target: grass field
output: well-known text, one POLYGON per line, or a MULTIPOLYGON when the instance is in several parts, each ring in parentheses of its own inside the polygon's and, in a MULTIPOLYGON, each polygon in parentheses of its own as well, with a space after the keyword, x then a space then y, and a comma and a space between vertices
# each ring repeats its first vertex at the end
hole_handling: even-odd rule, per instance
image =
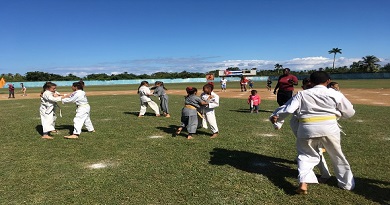
MULTIPOLYGON (((275 131, 267 120, 271 111, 278 105, 273 101, 262 101, 260 114, 250 114, 245 100, 221 98, 221 106, 216 110, 220 131, 220 138, 208 139, 211 134, 209 130, 200 129, 194 140, 186 140, 184 131, 179 137, 171 137, 174 130, 180 123, 180 113, 184 97, 171 95, 170 102, 171 118, 155 117, 151 114, 138 119, 139 99, 135 94, 124 96, 89 96, 92 112, 91 118, 97 133, 82 133, 79 139, 75 140, 62 139, 73 129, 74 105, 62 105, 63 118, 57 118, 57 127, 60 131, 53 141, 40 139, 39 99, 28 99, 12 101, 0 101, 1 146, 0 153, 1 164, 0 175, 0 204, 390 204, 390 157, 388 115, 390 108, 364 105, 355 105, 356 114, 352 119, 339 122, 347 134, 342 140, 343 150, 349 161, 356 179, 356 187, 354 191, 346 191, 338 188, 334 177, 326 184, 311 185, 308 196, 295 195, 294 190, 297 185, 297 167, 294 161, 296 155, 295 146, 295 139, 287 123, 282 130, 275 131)), ((136 85, 132 87, 116 86, 115 89, 136 89, 136 85)), ((58 88, 60 90, 69 91, 69 88, 58 88)), ((96 89, 94 85, 86 89, 96 89)), ((362 86, 362 81, 355 84, 362 86)), ((169 89, 176 89, 173 85, 169 89)), ((343 83, 344 87, 350 84, 343 83)), ((390 86, 384 83, 383 87, 390 86)), ((177 89, 183 89, 181 85, 177 89)))

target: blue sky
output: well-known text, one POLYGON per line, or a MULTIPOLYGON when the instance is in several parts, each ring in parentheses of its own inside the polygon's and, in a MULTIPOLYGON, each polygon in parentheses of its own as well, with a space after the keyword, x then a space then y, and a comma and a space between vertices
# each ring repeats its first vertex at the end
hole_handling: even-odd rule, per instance
POLYGON ((336 55, 336 66, 349 65, 367 55, 374 55, 380 59, 382 65, 390 62, 390 0, 328 0, 324 1, 300 0, 138 0, 0 0, 0 73, 19 73, 23 75, 30 71, 39 71, 66 75, 71 73, 81 77, 93 73, 102 73, 113 74, 127 72, 137 74, 161 72, 180 72, 184 70, 191 72, 203 72, 235 66, 242 68, 274 69, 274 65, 278 63, 293 70, 304 70, 332 66, 333 56, 327 53, 334 47, 342 48, 342 54, 336 55))

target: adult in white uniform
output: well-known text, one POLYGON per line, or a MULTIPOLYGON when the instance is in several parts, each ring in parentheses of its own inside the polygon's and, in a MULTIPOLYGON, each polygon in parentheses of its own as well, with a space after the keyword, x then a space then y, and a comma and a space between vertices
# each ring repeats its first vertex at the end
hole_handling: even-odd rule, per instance
POLYGON ((352 117, 355 113, 353 106, 349 100, 341 93, 331 89, 327 89, 327 84, 331 81, 329 76, 326 72, 320 71, 310 74, 310 80, 314 87, 310 89, 302 91, 298 93, 286 103, 284 108, 276 112, 271 118, 272 123, 283 120, 290 114, 296 112, 299 122, 297 133, 297 145, 298 159, 297 157, 299 177, 298 175, 299 187, 296 191, 300 194, 307 194, 308 183, 319 183, 313 169, 320 161, 320 155, 317 150, 318 146, 322 145, 327 151, 332 162, 339 187, 343 189, 350 190, 354 188, 355 184, 352 172, 349 164, 341 149, 340 129, 337 122, 337 118, 344 119, 352 117))
POLYGON ((153 111, 154 111, 156 116, 160 116, 160 113, 158 105, 148 96, 153 95, 153 92, 152 94, 149 87, 149 83, 146 81, 142 81, 138 89, 138 93, 140 96, 140 100, 141 106, 139 114, 138 118, 139 117, 143 117, 146 112, 147 107, 150 106, 153 111))
POLYGON ((72 86, 72 90, 74 91, 69 97, 65 98, 62 99, 62 103, 75 103, 77 107, 76 111, 76 115, 73 121, 74 121, 74 127, 73 134, 69 136, 63 136, 66 138, 71 139, 78 138, 81 133, 81 131, 84 124, 89 132, 95 132, 93 125, 90 118, 90 106, 87 99, 86 94, 83 90, 83 85, 79 82, 75 82, 72 86))
POLYGON ((214 107, 215 108, 219 106, 219 96, 215 93, 213 91, 213 85, 209 84, 207 84, 203 86, 203 91, 204 91, 201 95, 201 99, 208 102, 208 106, 203 107, 203 110, 205 118, 208 123, 213 134, 210 138, 215 138, 217 137, 219 132, 215 115, 214 107))

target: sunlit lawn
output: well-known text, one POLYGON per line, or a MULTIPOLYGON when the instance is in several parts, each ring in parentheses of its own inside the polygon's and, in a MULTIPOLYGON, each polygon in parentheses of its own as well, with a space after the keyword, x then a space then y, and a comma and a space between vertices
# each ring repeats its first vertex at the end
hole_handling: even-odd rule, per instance
POLYGON ((295 195, 294 190, 297 185, 297 168, 294 160, 296 155, 294 138, 287 123, 281 131, 275 131, 267 120, 271 111, 277 107, 276 102, 263 100, 260 114, 250 114, 245 99, 221 99, 221 106, 216 110, 221 137, 209 140, 212 131, 200 129, 194 140, 186 140, 184 130, 181 136, 171 137, 174 130, 180 123, 180 113, 183 101, 183 96, 170 96, 171 118, 155 117, 151 114, 138 119, 139 99, 135 94, 128 96, 90 96, 89 100, 92 108, 92 119, 97 133, 82 133, 78 140, 63 139, 72 129, 75 105, 61 105, 63 117, 57 119, 57 127, 61 133, 52 140, 44 140, 40 138, 40 120, 38 112, 39 99, 0 101, 1 146, 0 153, 1 164, 0 173, 0 204, 383 204, 390 203, 389 195, 390 187, 390 163, 388 114, 390 107, 379 107, 363 105, 355 105, 357 113, 352 119, 340 122, 347 135, 343 136, 342 145, 356 179, 356 189, 352 191, 345 191, 338 188, 334 176, 327 184, 311 185, 308 196, 295 195), (102 168, 90 168, 93 164, 106 166, 102 168))

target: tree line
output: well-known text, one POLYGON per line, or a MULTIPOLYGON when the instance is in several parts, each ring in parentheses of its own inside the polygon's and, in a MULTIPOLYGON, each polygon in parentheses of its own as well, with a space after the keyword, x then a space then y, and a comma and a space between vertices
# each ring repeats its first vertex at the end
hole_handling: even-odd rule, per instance
MULTIPOLYGON (((140 79, 168 79, 191 78, 202 78, 209 73, 213 73, 215 77, 219 77, 219 70, 215 70, 207 73, 193 72, 181 71, 183 72, 157 72, 149 75, 145 74, 138 75, 126 72, 119 74, 112 74, 110 75, 105 73, 95 74, 91 74, 84 77, 79 77, 75 75, 71 74, 64 76, 56 74, 38 71, 28 72, 24 75, 18 73, 14 74, 10 73, 0 75, 8 82, 42 81, 77 81, 81 79, 86 80, 117 80, 140 79)), ((361 73, 384 72, 390 72, 390 63, 383 66, 379 65, 380 60, 376 57, 372 55, 363 57, 359 62, 354 62, 349 66, 335 67, 334 65, 336 53, 341 53, 341 49, 334 48, 328 52, 334 55, 333 66, 331 67, 320 68, 311 70, 291 71, 292 74, 297 75, 308 75, 317 70, 322 70, 331 74, 334 73, 361 73)), ((279 64, 275 64, 274 69, 266 70, 258 70, 256 68, 252 68, 252 70, 257 70, 257 75, 260 76, 278 76, 282 73, 283 65, 279 64)), ((232 71, 237 71, 242 70, 238 67, 230 67, 226 69, 232 71)))

